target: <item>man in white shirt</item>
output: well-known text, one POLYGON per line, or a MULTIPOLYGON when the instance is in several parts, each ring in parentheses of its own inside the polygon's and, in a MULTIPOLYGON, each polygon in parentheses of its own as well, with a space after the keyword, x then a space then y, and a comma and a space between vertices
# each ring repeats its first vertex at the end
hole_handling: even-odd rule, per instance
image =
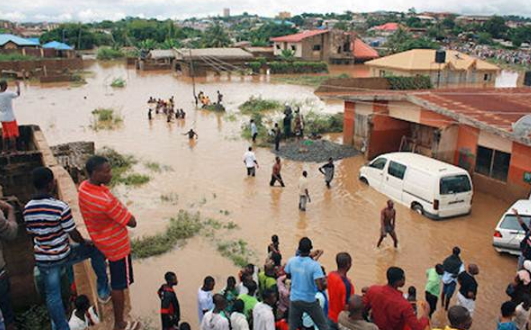
POLYGON ((252 152, 252 147, 249 147, 247 152, 245 152, 243 157, 243 161, 246 167, 248 176, 255 176, 255 169, 259 167, 256 157, 253 151, 252 152))
POLYGON ((244 302, 240 299, 238 299, 234 302, 233 307, 233 311, 230 317, 230 319, 232 330, 249 330, 249 325, 247 321, 246 317, 244 313, 244 302))
POLYGON ((6 153, 10 151, 16 152, 17 139, 19 136, 19 132, 18 125, 15 118, 12 104, 12 100, 20 95, 20 85, 18 81, 16 81, 17 92, 7 91, 8 83, 4 80, 0 80, 0 121, 2 124, 2 130, 3 148, 2 152, 6 153))
POLYGON ((199 323, 201 324, 204 315, 214 307, 212 293, 215 285, 215 281, 213 277, 207 276, 204 280, 203 285, 198 291, 198 309, 199 323))
POLYGON ((308 190, 308 186, 307 171, 303 171, 302 176, 300 177, 298 186, 299 190, 299 198, 300 196, 299 203, 299 210, 304 211, 306 211, 306 202, 311 201, 310 198, 308 190))
POLYGON ((214 305, 214 309, 206 313, 203 318, 200 326, 202 330, 230 330, 229 321, 226 317, 223 312, 227 306, 227 302, 225 298, 220 294, 215 294, 213 297, 214 305))
POLYGON ((257 303, 253 310, 253 330, 275 330, 275 318, 273 312, 273 308, 277 301, 277 294, 274 290, 268 289, 263 292, 262 297, 262 302, 257 303))

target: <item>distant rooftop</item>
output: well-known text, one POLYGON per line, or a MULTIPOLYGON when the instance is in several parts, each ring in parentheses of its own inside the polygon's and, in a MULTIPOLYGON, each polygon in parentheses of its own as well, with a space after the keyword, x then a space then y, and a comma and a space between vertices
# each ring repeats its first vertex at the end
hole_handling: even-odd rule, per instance
POLYGON ((0 34, 0 46, 3 46, 9 42, 11 42, 17 45, 18 46, 39 46, 41 45, 37 42, 24 38, 19 37, 11 34, 0 34))
POLYGON ((307 38, 316 36, 322 34, 328 33, 330 31, 328 30, 307 30, 298 33, 284 36, 271 38, 270 40, 274 42, 284 42, 297 43, 307 38))

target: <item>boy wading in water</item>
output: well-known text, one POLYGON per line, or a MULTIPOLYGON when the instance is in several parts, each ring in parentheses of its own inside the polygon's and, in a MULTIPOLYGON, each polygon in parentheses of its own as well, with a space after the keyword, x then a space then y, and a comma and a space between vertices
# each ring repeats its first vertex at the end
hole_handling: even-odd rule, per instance
POLYGON ((275 159, 275 163, 272 169, 272 174, 270 184, 270 186, 274 186, 275 182, 278 181, 279 181, 282 187, 285 187, 284 183, 281 176, 281 162, 279 157, 277 156, 275 159))
POLYGON ((17 144, 17 139, 19 136, 19 130, 17 122, 15 118, 12 104, 12 100, 20 96, 20 85, 18 81, 16 81, 17 92, 7 91, 8 83, 4 80, 0 80, 0 121, 2 125, 2 153, 16 152, 17 144))
POLYGON ((389 234, 393 240, 395 249, 398 245, 398 241, 395 230, 396 220, 396 211, 394 208, 394 204, 392 200, 387 200, 387 207, 381 211, 381 235, 377 244, 378 249, 384 238, 389 234))

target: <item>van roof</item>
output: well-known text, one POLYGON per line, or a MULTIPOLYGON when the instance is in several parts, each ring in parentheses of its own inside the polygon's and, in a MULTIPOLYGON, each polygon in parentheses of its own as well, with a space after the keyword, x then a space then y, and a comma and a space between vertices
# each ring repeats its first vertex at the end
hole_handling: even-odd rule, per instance
POLYGON ((398 161, 398 162, 410 165, 415 168, 426 171, 431 173, 436 172, 440 174, 461 174, 468 173, 464 169, 429 157, 414 153, 410 152, 396 152, 394 153, 383 154, 378 157, 384 157, 390 160, 398 161))
POLYGON ((513 208, 517 210, 519 214, 524 215, 531 215, 531 200, 529 199, 523 199, 515 202, 506 212, 512 214, 512 210, 513 208))

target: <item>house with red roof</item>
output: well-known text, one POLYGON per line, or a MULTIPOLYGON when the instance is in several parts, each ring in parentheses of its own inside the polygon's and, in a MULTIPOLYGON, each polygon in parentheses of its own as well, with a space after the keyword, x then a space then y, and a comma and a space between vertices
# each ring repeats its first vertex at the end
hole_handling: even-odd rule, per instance
POLYGON ((419 153, 466 169, 472 176, 475 190, 486 192, 511 202, 516 199, 528 197, 531 189, 531 115, 531 88, 468 88, 407 91, 363 89, 348 91, 338 97, 344 101, 344 126, 343 135, 344 143, 351 144, 365 151, 365 156, 369 159, 388 152, 402 151, 419 153), (522 124, 527 118, 527 126, 522 124))
POLYGON ((377 52, 369 46, 365 44, 361 40, 357 39, 353 33, 340 30, 307 30, 294 34, 269 39, 273 42, 274 56, 280 56, 284 50, 289 50, 294 53, 294 57, 306 61, 324 61, 335 64, 347 64, 357 62, 357 54, 361 62, 379 57, 377 52))
POLYGON ((402 27, 399 23, 391 22, 382 25, 376 26, 373 27, 369 29, 369 31, 373 31, 380 35, 384 36, 388 36, 393 34, 402 27))

